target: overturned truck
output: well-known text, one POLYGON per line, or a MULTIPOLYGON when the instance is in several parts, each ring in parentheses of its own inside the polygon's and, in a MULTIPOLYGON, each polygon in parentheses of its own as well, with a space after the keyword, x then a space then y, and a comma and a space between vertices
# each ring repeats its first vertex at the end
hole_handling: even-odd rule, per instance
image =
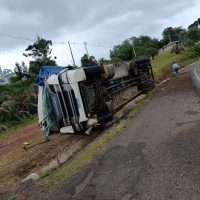
POLYGON ((70 133, 80 132, 89 134, 92 128, 112 120, 116 109, 132 99, 140 93, 146 93, 154 88, 154 79, 151 64, 149 59, 141 59, 143 60, 124 62, 120 63, 103 65, 93 64, 89 64, 82 67, 69 67, 45 66, 41 68, 37 82, 39 90, 38 95, 38 107, 39 123, 46 136, 53 132, 70 133))

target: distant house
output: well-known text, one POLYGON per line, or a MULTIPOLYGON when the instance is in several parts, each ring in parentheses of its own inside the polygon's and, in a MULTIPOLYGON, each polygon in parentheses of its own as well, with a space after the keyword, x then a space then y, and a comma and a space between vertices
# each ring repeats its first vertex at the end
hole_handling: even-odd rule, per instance
POLYGON ((17 75, 11 71, 13 70, 8 69, 4 69, 3 72, 0 66, 0 85, 4 85, 9 84, 11 76, 12 77, 17 75))
POLYGON ((0 69, 0 85, 5 85, 9 83, 4 74, 2 71, 1 66, 0 69))
POLYGON ((176 45, 181 43, 178 41, 174 41, 169 43, 168 44, 159 50, 160 51, 165 51, 170 50, 176 45))
POLYGON ((3 72, 4 75, 7 76, 13 74, 13 71, 10 69, 4 69, 3 72))
POLYGON ((12 77, 16 77, 16 74, 14 73, 7 75, 6 78, 10 84, 10 78, 12 77))

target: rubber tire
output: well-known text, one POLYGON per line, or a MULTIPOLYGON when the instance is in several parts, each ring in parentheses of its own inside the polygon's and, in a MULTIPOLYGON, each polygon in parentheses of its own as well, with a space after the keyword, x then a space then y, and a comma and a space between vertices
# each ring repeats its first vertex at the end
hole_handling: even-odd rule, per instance
POLYGON ((84 134, 87 129, 86 124, 86 122, 79 122, 81 123, 77 123, 77 125, 73 125, 73 127, 76 133, 84 134))
POLYGON ((149 82, 145 82, 140 85, 140 91, 145 94, 148 93, 155 88, 154 82, 152 81, 147 81, 149 82))

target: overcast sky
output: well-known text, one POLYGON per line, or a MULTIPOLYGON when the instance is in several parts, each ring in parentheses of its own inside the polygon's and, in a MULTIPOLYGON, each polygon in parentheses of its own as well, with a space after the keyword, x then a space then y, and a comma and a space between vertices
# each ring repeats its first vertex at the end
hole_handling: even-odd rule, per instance
POLYGON ((157 38, 161 38, 161 34, 164 28, 171 26, 181 26, 185 28, 199 18, 200 0, 148 0, 150 1, 142 0, 78 0, 0 0, 0 65, 3 69, 8 68, 13 69, 16 62, 21 62, 23 59, 27 64, 29 60, 25 58, 22 54, 27 46, 34 42, 23 40, 26 38, 34 40, 38 34, 46 39, 50 39, 54 42, 53 51, 53 55, 57 56, 57 63, 61 66, 66 66, 72 62, 68 46, 60 43, 69 41, 72 43, 72 47, 77 64, 79 64, 80 57, 85 53, 83 42, 88 42, 88 49, 90 54, 94 55, 97 59, 103 57, 108 58, 110 49, 115 45, 132 36, 147 35, 157 38), (17 37, 18 39, 10 37, 5 37, 5 35, 17 37))

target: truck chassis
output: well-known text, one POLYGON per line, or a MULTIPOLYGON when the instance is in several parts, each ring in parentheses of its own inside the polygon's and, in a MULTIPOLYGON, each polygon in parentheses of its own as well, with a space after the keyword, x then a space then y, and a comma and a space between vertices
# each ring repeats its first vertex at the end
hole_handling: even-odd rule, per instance
POLYGON ((53 67, 56 69, 52 72, 52 67, 42 67, 39 75, 38 82, 39 91, 38 96, 38 107, 39 123, 46 136, 53 132, 69 133, 82 132, 88 134, 94 127, 112 120, 115 111, 120 107, 140 93, 146 93, 150 91, 154 88, 154 78, 151 64, 149 59, 143 59, 136 61, 132 61, 106 65, 91 65, 79 68, 69 68, 53 67))

